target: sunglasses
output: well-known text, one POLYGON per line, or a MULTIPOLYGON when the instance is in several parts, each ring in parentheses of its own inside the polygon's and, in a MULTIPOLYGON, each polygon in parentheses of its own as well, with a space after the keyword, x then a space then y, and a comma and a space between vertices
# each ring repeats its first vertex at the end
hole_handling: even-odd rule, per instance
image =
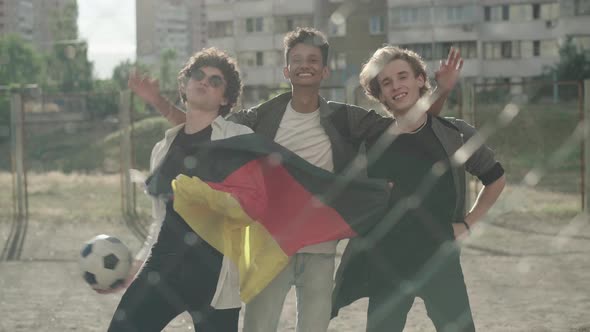
POLYGON ((207 78, 207 80, 208 84, 214 88, 218 88, 224 85, 225 83, 224 79, 220 76, 219 75, 215 75, 207 76, 205 72, 204 71, 200 69, 196 69, 189 72, 187 76, 191 79, 195 80, 195 81, 199 82, 206 78, 207 78))

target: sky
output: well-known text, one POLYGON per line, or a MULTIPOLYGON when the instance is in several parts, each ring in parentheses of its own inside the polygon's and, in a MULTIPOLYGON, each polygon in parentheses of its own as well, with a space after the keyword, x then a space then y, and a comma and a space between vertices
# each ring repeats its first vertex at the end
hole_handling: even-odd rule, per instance
POLYGON ((88 57, 94 64, 94 71, 95 77, 102 78, 111 78, 113 68, 122 61, 128 59, 135 60, 136 37, 135 28, 135 0, 78 0, 78 8, 79 12, 78 23, 80 38, 87 40, 89 47, 88 57))

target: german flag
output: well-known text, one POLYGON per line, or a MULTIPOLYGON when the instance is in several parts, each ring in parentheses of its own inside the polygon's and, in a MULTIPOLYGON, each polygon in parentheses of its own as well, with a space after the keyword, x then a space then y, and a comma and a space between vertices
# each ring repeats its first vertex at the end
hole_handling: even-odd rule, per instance
POLYGON ((305 246, 333 240, 348 238, 367 233, 385 212, 389 195, 389 188, 384 181, 364 179, 347 179, 314 166, 283 147, 256 134, 248 134, 196 145, 191 154, 195 168, 173 181, 174 199, 174 208, 193 230, 206 241, 232 260, 239 267, 241 298, 246 303, 263 289, 287 265, 289 257, 305 246))

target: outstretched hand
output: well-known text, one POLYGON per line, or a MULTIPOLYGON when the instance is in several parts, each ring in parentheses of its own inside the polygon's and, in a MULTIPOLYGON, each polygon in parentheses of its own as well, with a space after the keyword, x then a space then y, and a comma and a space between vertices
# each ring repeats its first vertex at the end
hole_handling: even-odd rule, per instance
POLYGON ((443 93, 447 93, 451 91, 457 82, 459 78, 460 72, 463 66, 463 60, 458 49, 451 47, 448 57, 445 61, 441 60, 439 69, 435 73, 435 77, 438 87, 443 93))
POLYGON ((159 83, 158 79, 152 78, 146 75, 142 75, 136 71, 132 71, 129 75, 128 82, 128 87, 138 96, 146 102, 151 104, 155 104, 158 99, 160 95, 160 90, 159 83))

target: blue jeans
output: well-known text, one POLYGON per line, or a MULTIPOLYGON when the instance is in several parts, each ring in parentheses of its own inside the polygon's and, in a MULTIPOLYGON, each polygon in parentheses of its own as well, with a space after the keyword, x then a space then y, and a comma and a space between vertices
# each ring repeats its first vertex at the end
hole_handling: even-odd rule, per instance
POLYGON ((285 298, 291 287, 295 285, 297 300, 297 332, 326 332, 330 321, 331 305, 331 296, 334 283, 333 279, 335 266, 335 254, 322 254, 300 253, 293 256, 284 270, 260 293, 245 306, 244 332, 276 332, 285 298))

